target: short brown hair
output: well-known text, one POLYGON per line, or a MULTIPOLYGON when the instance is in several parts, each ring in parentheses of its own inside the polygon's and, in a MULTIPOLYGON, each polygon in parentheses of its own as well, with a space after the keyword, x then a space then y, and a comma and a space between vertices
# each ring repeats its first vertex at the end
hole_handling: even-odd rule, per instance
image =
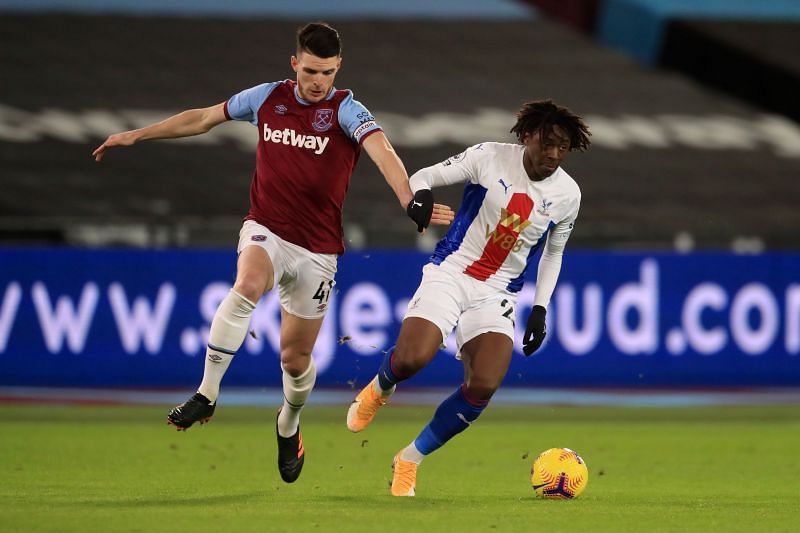
POLYGON ((341 40, 337 31, 325 22, 311 22, 297 29, 297 53, 305 51, 321 58, 327 58, 340 56, 342 47, 341 40))

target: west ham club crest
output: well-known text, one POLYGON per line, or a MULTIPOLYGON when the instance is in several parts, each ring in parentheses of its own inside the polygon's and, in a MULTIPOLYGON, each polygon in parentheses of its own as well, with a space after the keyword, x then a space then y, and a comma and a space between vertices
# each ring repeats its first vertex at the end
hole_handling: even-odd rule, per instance
POLYGON ((332 125, 333 113, 333 109, 319 109, 315 111, 312 122, 312 126, 316 131, 321 132, 327 131, 332 125))

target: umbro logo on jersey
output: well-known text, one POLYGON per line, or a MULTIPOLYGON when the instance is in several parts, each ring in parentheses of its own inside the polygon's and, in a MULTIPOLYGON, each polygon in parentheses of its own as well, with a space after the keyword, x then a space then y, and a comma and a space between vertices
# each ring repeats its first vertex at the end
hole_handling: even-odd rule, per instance
POLYGON ((257 242, 264 242, 267 240, 267 236, 265 235, 253 235, 251 238, 252 241, 257 242))
POLYGON ((284 115, 288 110, 288 109, 285 105, 281 104, 274 106, 274 112, 280 115, 284 115))
POLYGON ((502 178, 497 181, 504 187, 504 192, 507 193, 509 188, 511 188, 511 185, 506 185, 502 178))
POLYGON ((315 155, 319 155, 323 153, 330 139, 326 137, 311 135, 306 135, 298 134, 295 130, 286 128, 281 130, 277 129, 273 130, 269 128, 267 124, 263 124, 263 141, 269 142, 313 150, 315 155))

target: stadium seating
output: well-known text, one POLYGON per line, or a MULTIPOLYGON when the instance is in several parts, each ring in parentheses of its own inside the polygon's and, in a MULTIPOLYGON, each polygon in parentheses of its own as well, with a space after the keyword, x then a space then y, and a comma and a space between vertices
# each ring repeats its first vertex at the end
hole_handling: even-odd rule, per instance
MULTIPOLYGON (((798 247, 800 128, 790 120, 698 84, 684 76, 647 67, 543 17, 502 20, 375 20, 335 21, 344 38, 344 62, 336 86, 350 88, 385 127, 409 171, 430 165, 483 140, 514 141, 508 134, 517 108, 526 99, 552 98, 587 116, 594 132, 592 150, 572 156, 564 166, 583 187, 583 206, 572 247, 646 248, 728 248, 735 242, 780 249, 798 247)), ((233 246, 247 205, 256 132, 249 125, 223 125, 210 135, 187 140, 155 142, 110 153, 100 166, 91 160, 91 151, 107 134, 157 120, 182 109, 212 105, 251 85, 293 76, 289 67, 294 31, 302 20, 6 14, 0 20, 0 60, 6 80, 0 87, 0 243, 119 244, 157 246, 233 246)), ((440 230, 420 244, 388 187, 365 155, 353 177, 344 215, 349 247, 405 247, 430 244, 440 230)), ((456 185, 436 193, 439 200, 457 206, 461 192, 456 185)))

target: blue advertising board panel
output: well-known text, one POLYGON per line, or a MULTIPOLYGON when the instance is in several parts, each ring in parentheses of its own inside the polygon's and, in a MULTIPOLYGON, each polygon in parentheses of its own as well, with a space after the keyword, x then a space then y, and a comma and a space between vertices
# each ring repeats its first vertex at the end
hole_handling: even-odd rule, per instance
MULTIPOLYGON (((527 359, 517 350, 505 381, 506 385, 585 386, 686 386, 691 387, 800 385, 800 254, 733 255, 729 254, 632 254, 568 251, 548 313, 548 335, 543 349, 527 359)), ((173 250, 163 251, 0 248, 0 386, 196 387, 202 376, 204 349, 212 316, 234 280, 235 254, 232 250, 173 250)), ((344 387, 368 380, 375 372, 385 351, 394 343, 408 301, 417 286, 427 256, 416 252, 352 251, 340 258, 336 287, 314 352, 320 386, 344 387)), ((262 299, 251 321, 251 330, 225 378, 223 386, 279 386, 279 304, 274 291, 262 299)), ((455 385, 462 380, 462 372, 451 337, 429 367, 412 379, 415 386, 455 385)), ((533 278, 518 295, 515 346, 519 346, 535 288, 533 278)))

